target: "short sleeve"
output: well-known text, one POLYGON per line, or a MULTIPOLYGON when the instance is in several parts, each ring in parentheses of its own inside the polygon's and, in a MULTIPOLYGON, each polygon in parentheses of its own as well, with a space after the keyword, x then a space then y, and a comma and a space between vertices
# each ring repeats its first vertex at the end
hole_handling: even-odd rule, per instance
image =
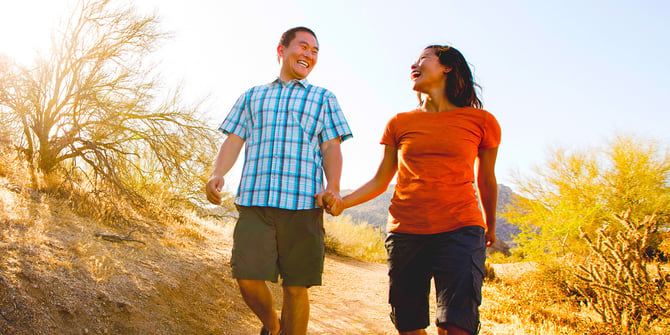
POLYGON ((247 91, 238 98, 236 102, 219 128, 223 133, 227 135, 231 133, 237 135, 246 141, 246 139, 249 129, 248 120, 249 122, 248 98, 251 91, 247 91))
POLYGON ((319 135, 320 144, 338 137, 343 141, 352 137, 353 136, 349 126, 338 102, 336 98, 331 92, 326 95, 322 109, 322 113, 324 121, 324 126, 322 131, 319 135))
POLYGON ((480 144, 479 148, 484 149, 488 149, 495 148, 499 146, 501 141, 501 128, 498 122, 494 116, 486 111, 484 126, 484 135, 480 144))
POLYGON ((397 121, 397 114, 388 121, 383 134, 380 144, 389 145, 394 147, 398 147, 398 143, 396 127, 397 121))

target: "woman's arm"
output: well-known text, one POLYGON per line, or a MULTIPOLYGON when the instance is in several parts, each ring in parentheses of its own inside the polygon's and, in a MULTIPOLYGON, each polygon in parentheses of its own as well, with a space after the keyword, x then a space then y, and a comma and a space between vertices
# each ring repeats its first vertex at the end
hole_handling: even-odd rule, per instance
POLYGON ((487 228, 486 235, 486 245, 491 246, 496 240, 495 230, 496 226, 497 187, 497 182, 495 174, 495 165, 498 147, 489 149, 480 149, 478 153, 479 163, 477 182, 479 192, 485 216, 487 228))
POLYGON ((331 215, 339 215, 345 209, 362 203, 370 200, 376 197, 385 191, 393 178, 397 170, 397 166, 398 162, 397 157, 397 150, 394 146, 385 145, 383 157, 378 169, 374 177, 366 183, 354 191, 343 198, 341 206, 334 206, 331 210, 331 215))

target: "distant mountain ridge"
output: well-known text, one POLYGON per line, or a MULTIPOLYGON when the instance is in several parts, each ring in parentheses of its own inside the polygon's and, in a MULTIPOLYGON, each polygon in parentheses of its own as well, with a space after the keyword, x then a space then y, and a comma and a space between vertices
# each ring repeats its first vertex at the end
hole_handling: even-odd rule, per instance
MULTIPOLYGON (((366 223, 376 227, 385 227, 387 222, 388 212, 388 208, 390 205, 394 190, 395 184, 391 184, 386 191, 374 199, 354 207, 345 210, 342 215, 349 215, 354 223, 366 223)), ((498 216, 496 220, 496 232, 497 238, 507 243, 511 242, 514 236, 520 232, 520 229, 515 225, 508 222, 502 217, 498 216)), ((502 211, 511 201, 514 194, 511 188, 502 184, 498 184, 498 199, 497 208, 498 212, 502 211)), ((347 194, 353 192, 353 190, 343 190, 341 194, 347 194)))

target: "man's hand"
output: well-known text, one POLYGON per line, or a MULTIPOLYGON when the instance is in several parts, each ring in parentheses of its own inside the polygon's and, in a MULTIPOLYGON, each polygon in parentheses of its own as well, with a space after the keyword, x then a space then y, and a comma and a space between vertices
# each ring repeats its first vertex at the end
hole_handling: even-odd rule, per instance
POLYGON ((326 210, 326 212, 334 216, 338 216, 343 212, 344 208, 344 204, 339 194, 336 194, 329 191, 323 191, 320 193, 315 195, 318 205, 326 210))
POLYGON ((222 189, 225 184, 225 180, 224 180, 223 176, 212 176, 209 180, 206 185, 206 193, 208 201, 215 205, 220 205, 222 200, 222 192, 221 194, 222 189))

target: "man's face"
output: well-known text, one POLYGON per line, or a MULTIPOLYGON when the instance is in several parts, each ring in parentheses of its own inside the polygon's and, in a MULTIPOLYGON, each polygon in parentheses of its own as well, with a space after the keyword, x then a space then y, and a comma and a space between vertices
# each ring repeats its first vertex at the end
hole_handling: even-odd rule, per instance
POLYGON ((319 48, 315 37, 310 33, 302 31, 298 31, 293 39, 287 47, 280 45, 277 50, 280 58, 281 67, 280 72, 280 78, 287 82, 294 79, 303 79, 307 77, 317 62, 319 48))

